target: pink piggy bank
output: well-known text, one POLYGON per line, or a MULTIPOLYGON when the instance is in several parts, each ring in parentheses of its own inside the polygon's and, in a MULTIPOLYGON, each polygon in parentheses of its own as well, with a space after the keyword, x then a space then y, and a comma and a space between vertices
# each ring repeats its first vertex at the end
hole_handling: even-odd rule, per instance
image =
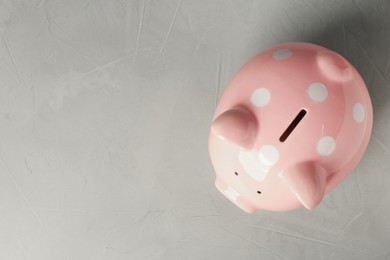
POLYGON ((249 61, 237 74, 228 85, 218 105, 209 136, 209 150, 212 163, 216 173, 216 187, 235 204, 248 213, 261 209, 276 211, 292 210, 303 206, 311 210, 322 200, 323 196, 343 180, 351 172, 363 155, 371 135, 373 115, 371 101, 363 80, 353 66, 337 53, 317 45, 305 43, 288 43, 273 47, 259 54, 249 61))

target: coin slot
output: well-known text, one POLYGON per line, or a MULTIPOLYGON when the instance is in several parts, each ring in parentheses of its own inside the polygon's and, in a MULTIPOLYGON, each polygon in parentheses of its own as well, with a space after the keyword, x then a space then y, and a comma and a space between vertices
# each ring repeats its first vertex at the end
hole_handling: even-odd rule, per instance
POLYGON ((306 110, 302 109, 294 119, 288 127, 280 137, 280 139, 279 137, 280 142, 284 142, 290 135, 297 126, 301 121, 303 119, 307 112, 306 110))

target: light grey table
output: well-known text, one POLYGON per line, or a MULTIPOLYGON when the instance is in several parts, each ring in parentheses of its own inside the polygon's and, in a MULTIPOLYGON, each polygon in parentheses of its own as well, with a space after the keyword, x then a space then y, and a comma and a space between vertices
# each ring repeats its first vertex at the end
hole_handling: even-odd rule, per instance
POLYGON ((258 0, 148 0, 144 1, 94 0, 3 0, 0 6, 0 259, 55 260, 202 259, 360 259, 390 260, 390 0, 258 0), (372 139, 364 158, 344 183, 327 196, 317 209, 278 213, 262 211, 249 216, 232 204, 214 188, 214 174, 208 157, 207 138, 216 103, 227 83, 247 60, 263 49, 285 41, 305 41, 321 44, 342 54, 356 67, 366 81, 373 102, 375 117, 372 139))

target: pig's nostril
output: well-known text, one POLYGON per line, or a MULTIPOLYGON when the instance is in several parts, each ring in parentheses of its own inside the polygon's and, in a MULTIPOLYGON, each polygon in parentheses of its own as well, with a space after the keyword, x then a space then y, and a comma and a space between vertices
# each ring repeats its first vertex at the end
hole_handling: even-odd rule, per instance
POLYGON ((289 136, 300 122, 306 114, 307 112, 306 110, 302 109, 294 119, 292 122, 280 137, 280 139, 279 137, 280 142, 284 142, 289 136))
POLYGON ((238 173, 236 172, 233 173, 237 176, 238 176, 238 173))
POLYGON ((261 194, 261 191, 257 191, 258 194, 261 194))

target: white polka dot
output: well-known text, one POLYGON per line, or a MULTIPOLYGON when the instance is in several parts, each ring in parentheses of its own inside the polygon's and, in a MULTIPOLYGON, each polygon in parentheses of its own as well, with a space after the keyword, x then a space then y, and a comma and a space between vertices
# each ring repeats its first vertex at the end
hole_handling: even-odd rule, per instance
POLYGON ((227 190, 225 190, 225 194, 233 201, 236 202, 238 197, 240 196, 240 193, 235 190, 230 186, 229 185, 227 190))
POLYGON ((265 106, 270 102, 271 96, 270 92, 268 89, 264 88, 257 88, 253 93, 251 97, 251 101, 253 105, 257 107, 261 107, 265 106))
POLYGON ((258 157, 258 153, 257 152, 249 151, 250 152, 244 151, 240 151, 239 156, 239 160, 242 166, 246 173, 254 179, 261 182, 262 181, 266 178, 269 172, 271 167, 269 165, 265 165, 261 163, 258 157))
POLYGON ((328 136, 324 136, 318 141, 317 146, 317 150, 320 155, 325 157, 331 155, 334 151, 336 147, 336 142, 332 137, 328 136))
POLYGON ((363 122, 363 121, 365 117, 365 109, 362 103, 356 103, 353 108, 353 116, 355 121, 359 123, 363 122))
POLYGON ((278 50, 273 53, 272 56, 275 60, 284 60, 290 58, 292 55, 292 51, 288 49, 280 49, 282 50, 278 50))
POLYGON ((259 154, 259 158, 260 160, 263 164, 271 166, 271 165, 275 165, 279 159, 279 153, 277 149, 274 146, 270 145, 264 145, 264 146, 260 148, 259 154))
POLYGON ((307 93, 312 100, 316 102, 321 102, 325 101, 328 96, 328 91, 325 85, 324 85, 320 83, 312 83, 311 85, 310 83, 308 90, 307 88, 307 93))

